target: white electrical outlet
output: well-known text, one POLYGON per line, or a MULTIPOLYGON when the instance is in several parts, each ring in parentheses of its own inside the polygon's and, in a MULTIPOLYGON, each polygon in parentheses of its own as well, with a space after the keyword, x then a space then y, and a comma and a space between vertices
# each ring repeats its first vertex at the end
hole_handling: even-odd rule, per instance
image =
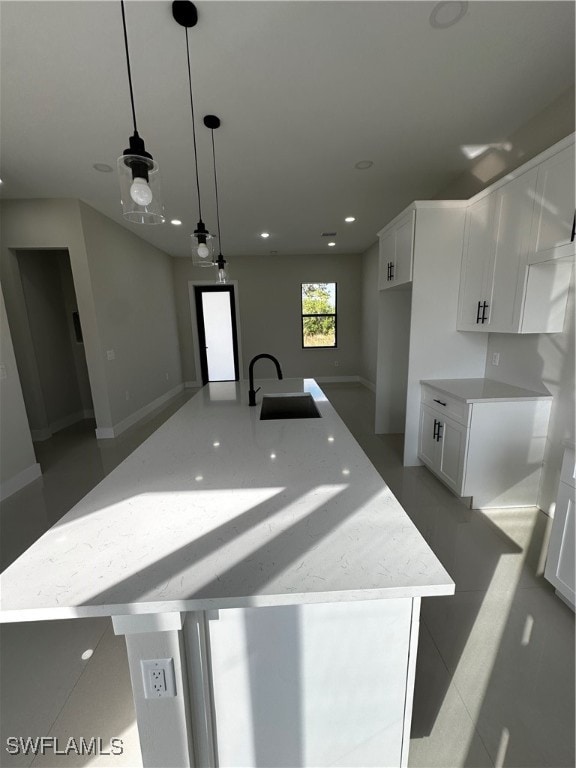
POLYGON ((145 698, 158 698, 175 697, 176 693, 174 669, 174 663, 172 658, 163 659, 141 660, 141 666, 144 686, 145 698))
POLYGON ((4 364, 0 364, 0 379, 3 380, 7 378, 7 374, 6 365, 4 364))
POLYGON ((337 367, 339 366, 339 361, 335 360, 334 362, 334 366, 337 367))
POLYGON ((498 352, 493 352, 492 357, 492 365, 497 366, 499 365, 500 353, 498 352))
POLYGON ((114 360, 115 358, 115 353, 114 349, 109 349, 111 350, 107 350, 107 359, 110 360, 114 360))

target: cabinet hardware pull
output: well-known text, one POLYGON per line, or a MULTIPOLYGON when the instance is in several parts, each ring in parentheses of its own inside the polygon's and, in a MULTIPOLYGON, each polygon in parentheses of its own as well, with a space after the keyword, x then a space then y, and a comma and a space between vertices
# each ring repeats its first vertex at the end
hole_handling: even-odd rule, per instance
POLYGON ((390 267, 390 279, 393 280, 394 278, 394 264, 395 263, 391 262, 390 267))
POLYGON ((434 422, 433 436, 433 440, 436 440, 437 438, 437 430, 440 424, 440 422, 439 421, 435 419, 434 422))
POLYGON ((570 242, 574 242, 575 241, 576 233, 576 213, 575 213, 573 221, 573 223, 570 242))
POLYGON ((485 301, 483 302, 482 311, 481 324, 484 324, 488 319, 486 315, 486 311, 489 306, 489 304, 485 301))
POLYGON ((436 402, 443 406, 445 406, 448 404, 444 402, 443 402, 438 399, 434 399, 434 402, 436 402))
POLYGON ((443 429, 443 425, 444 426, 440 421, 438 424, 437 436, 436 437, 437 442, 441 440, 443 436, 440 430, 443 429))
POLYGON ((476 320, 476 324, 479 324, 481 320, 481 314, 482 306, 481 301, 478 301, 477 312, 476 320))

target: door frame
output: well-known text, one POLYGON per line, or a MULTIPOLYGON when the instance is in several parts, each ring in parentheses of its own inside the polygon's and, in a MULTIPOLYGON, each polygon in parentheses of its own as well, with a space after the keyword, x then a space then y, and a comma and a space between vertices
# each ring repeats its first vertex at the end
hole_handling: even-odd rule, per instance
POLYGON ((238 280, 231 280, 224 284, 218 284, 211 280, 189 280, 188 286, 190 309, 190 319, 192 334, 195 377, 194 381, 185 381, 185 387, 200 387, 204 385, 202 374, 202 364, 200 352, 200 341, 198 329, 196 298, 195 287, 217 289, 232 289, 233 312, 232 321, 236 336, 236 350, 237 354, 236 367, 239 381, 243 378, 243 372, 239 297, 238 280))

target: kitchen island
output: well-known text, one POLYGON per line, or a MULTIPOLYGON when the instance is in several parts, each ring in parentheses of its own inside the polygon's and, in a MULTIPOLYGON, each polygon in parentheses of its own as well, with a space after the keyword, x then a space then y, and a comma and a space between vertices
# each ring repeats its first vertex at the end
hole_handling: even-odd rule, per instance
POLYGON ((313 397, 322 418, 260 420, 260 405, 249 408, 246 382, 208 384, 1 575, 1 621, 31 621, 108 615, 117 634, 125 634, 144 766, 322 766, 406 766, 407 760, 421 597, 453 594, 455 585, 312 378, 261 382, 262 394, 308 392, 313 397), (162 671, 161 695, 155 696, 141 660, 172 660, 162 671))

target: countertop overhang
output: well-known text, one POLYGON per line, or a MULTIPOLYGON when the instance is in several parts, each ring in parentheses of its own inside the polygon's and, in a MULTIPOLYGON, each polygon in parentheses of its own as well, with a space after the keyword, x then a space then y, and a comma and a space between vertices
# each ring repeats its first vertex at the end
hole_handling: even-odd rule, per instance
POLYGON ((0 576, 0 620, 6 622, 343 601, 447 595, 454 593, 454 583, 313 379, 291 379, 281 381, 261 380, 257 407, 248 407, 247 382, 209 384, 183 406, 0 576), (262 393, 311 392, 323 418, 261 421, 259 416, 262 393))
POLYGON ((552 395, 547 391, 540 392, 523 388, 487 378, 466 378, 468 379, 428 380, 421 380, 420 384, 430 386, 442 392, 466 403, 529 400, 540 400, 547 401, 552 400, 552 395))

